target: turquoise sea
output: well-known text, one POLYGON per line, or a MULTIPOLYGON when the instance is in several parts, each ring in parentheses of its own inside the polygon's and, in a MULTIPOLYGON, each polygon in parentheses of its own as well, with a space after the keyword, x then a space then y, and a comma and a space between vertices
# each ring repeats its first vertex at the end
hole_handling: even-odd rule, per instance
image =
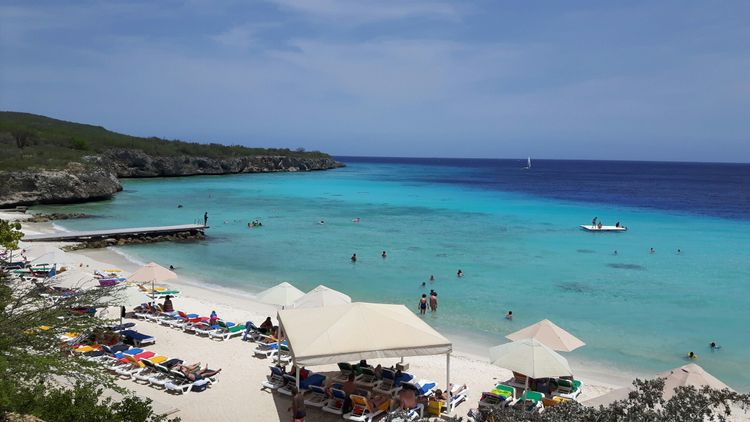
POLYGON ((568 356, 624 371, 651 373, 682 365, 689 350, 699 354, 699 364, 735 388, 749 391, 750 303, 748 292, 750 265, 749 166, 673 165, 668 172, 659 164, 536 161, 532 170, 521 170, 522 161, 348 159, 346 168, 326 172, 265 174, 124 180, 124 191, 107 201, 77 205, 37 207, 41 211, 77 211, 95 214, 100 218, 62 221, 58 224, 69 230, 180 224, 201 221, 204 211, 209 212, 208 240, 194 243, 165 243, 120 248, 123 252, 140 260, 170 264, 200 280, 253 293, 282 281, 290 281, 304 290, 323 284, 347 293, 356 300, 402 303, 415 310, 419 296, 433 288, 439 293, 439 312, 425 316, 428 323, 448 333, 458 333, 487 345, 502 343, 504 335, 547 317, 588 343, 568 356), (587 233, 578 228, 596 216, 607 225, 619 221, 630 228, 627 233, 587 233), (264 227, 248 229, 248 221, 260 219, 264 227), (708 345, 713 340, 724 347, 711 353, 708 345), (516 315, 511 323, 503 318, 509 309, 516 315), (353 252, 360 258, 354 265, 349 261, 353 252), (457 269, 463 269, 465 277, 456 278, 457 269))

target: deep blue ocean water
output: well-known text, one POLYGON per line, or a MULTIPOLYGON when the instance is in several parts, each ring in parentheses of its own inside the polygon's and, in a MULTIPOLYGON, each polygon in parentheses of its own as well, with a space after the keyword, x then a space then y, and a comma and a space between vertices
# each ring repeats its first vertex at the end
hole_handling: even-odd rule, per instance
POLYGON ((746 364, 750 341, 750 299, 747 294, 750 271, 750 164, 656 163, 534 160, 531 170, 522 170, 527 160, 463 160, 342 157, 348 167, 327 172, 217 176, 125 180, 125 191, 106 201, 71 206, 43 207, 39 210, 82 211, 102 217, 60 222, 68 230, 188 223, 201 220, 204 210, 209 212, 208 240, 196 243, 167 243, 124 247, 119 250, 141 261, 155 260, 206 282, 253 292, 286 280, 308 290, 321 283, 345 292, 357 300, 403 303, 415 310, 419 295, 433 288, 439 292, 440 309, 425 320, 442 331, 464 335, 486 345, 502 343, 504 335, 547 317, 589 343, 569 356, 620 370, 650 373, 684 365, 687 351, 697 352, 701 366, 736 388, 750 390, 750 373, 746 364), (622 223, 630 228, 627 233, 587 233, 578 228, 596 216, 606 224, 622 223), (265 226, 249 230, 247 222, 259 218, 265 226), (724 347, 712 353, 707 345, 714 340, 724 347), (511 323, 502 316, 511 309, 516 317, 511 323), (360 257, 355 265, 348 260, 353 252, 360 257), (455 275, 459 268, 467 275, 459 280, 455 275), (381 250, 388 250, 388 259, 380 258, 381 250))

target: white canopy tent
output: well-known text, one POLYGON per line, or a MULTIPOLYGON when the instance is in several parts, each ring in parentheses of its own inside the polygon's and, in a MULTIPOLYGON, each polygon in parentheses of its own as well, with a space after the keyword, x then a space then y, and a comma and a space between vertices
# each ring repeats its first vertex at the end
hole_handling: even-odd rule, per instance
POLYGON ((446 391, 450 381, 450 354, 452 350, 452 343, 409 310, 404 305, 382 304, 356 302, 349 304, 319 308, 280 310, 278 314, 278 321, 285 335, 296 366, 311 366, 373 358, 386 358, 446 354, 446 391))
POLYGON ((492 364, 517 372, 526 376, 526 390, 528 390, 528 378, 541 378, 563 376, 571 376, 572 372, 566 359, 550 348, 537 340, 532 338, 527 338, 493 347, 490 351, 490 360, 492 364))
POLYGON ((289 307, 298 299, 304 296, 304 292, 295 287, 291 284, 287 282, 282 282, 282 283, 258 293, 256 297, 259 301, 270 304, 285 307, 289 307))
POLYGON ((323 285, 320 285, 295 301, 292 306, 294 309, 313 308, 341 305, 351 303, 351 297, 334 289, 331 289, 323 285))
POLYGON ((68 264, 74 263, 74 258, 70 255, 58 249, 55 249, 32 260, 31 263, 33 265, 38 265, 47 264, 52 265, 57 264, 58 266, 68 264))

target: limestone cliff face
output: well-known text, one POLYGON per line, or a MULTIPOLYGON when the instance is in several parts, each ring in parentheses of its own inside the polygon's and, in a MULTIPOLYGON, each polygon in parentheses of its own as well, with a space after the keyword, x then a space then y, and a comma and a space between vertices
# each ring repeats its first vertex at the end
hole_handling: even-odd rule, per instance
POLYGON ((35 204, 68 203, 108 198, 116 192, 122 190, 122 186, 114 173, 107 169, 95 166, 87 166, 77 163, 71 163, 66 169, 56 170, 0 171, 0 206, 30 205, 35 204))
POLYGON ((330 158, 310 158, 279 156, 249 156, 224 159, 216 159, 204 157, 180 156, 161 156, 153 157, 139 150, 118 149, 109 151, 101 156, 99 161, 101 165, 110 164, 118 177, 160 177, 231 174, 239 173, 284 172, 323 170, 337 168, 343 165, 330 158))
POLYGON ((331 169, 344 166, 330 158, 317 158, 274 156, 250 156, 222 159, 187 156, 163 156, 153 157, 139 150, 115 149, 101 155, 85 157, 86 164, 70 163, 67 168, 58 170, 47 170, 31 169, 24 171, 0 171, 0 206, 6 207, 20 205, 64 203, 82 202, 108 198, 123 188, 117 178, 146 177, 162 177, 246 173, 311 171, 331 169))

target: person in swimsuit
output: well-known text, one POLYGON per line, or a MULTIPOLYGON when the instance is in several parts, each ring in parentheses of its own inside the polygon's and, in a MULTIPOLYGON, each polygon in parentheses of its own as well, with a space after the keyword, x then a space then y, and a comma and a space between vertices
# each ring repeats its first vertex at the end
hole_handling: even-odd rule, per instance
POLYGON ((426 313, 427 303, 427 296, 426 294, 422 294, 421 298, 420 298, 418 307, 420 314, 420 315, 424 315, 426 313))
POLYGON ((356 253, 354 254, 353 254, 351 258, 351 262, 354 263, 357 261, 357 257, 356 253))
POLYGON ((298 390, 296 386, 292 386, 291 391, 293 396, 292 400, 292 404, 288 411, 292 411, 292 422, 303 421, 306 416, 306 412, 303 394, 298 390))
POLYGON ((513 313, 512 311, 508 311, 508 312, 505 317, 508 320, 512 320, 513 318, 513 313))
POLYGON ((437 309, 438 304, 437 303, 437 293, 433 291, 432 290, 429 300, 431 312, 435 312, 437 309))

